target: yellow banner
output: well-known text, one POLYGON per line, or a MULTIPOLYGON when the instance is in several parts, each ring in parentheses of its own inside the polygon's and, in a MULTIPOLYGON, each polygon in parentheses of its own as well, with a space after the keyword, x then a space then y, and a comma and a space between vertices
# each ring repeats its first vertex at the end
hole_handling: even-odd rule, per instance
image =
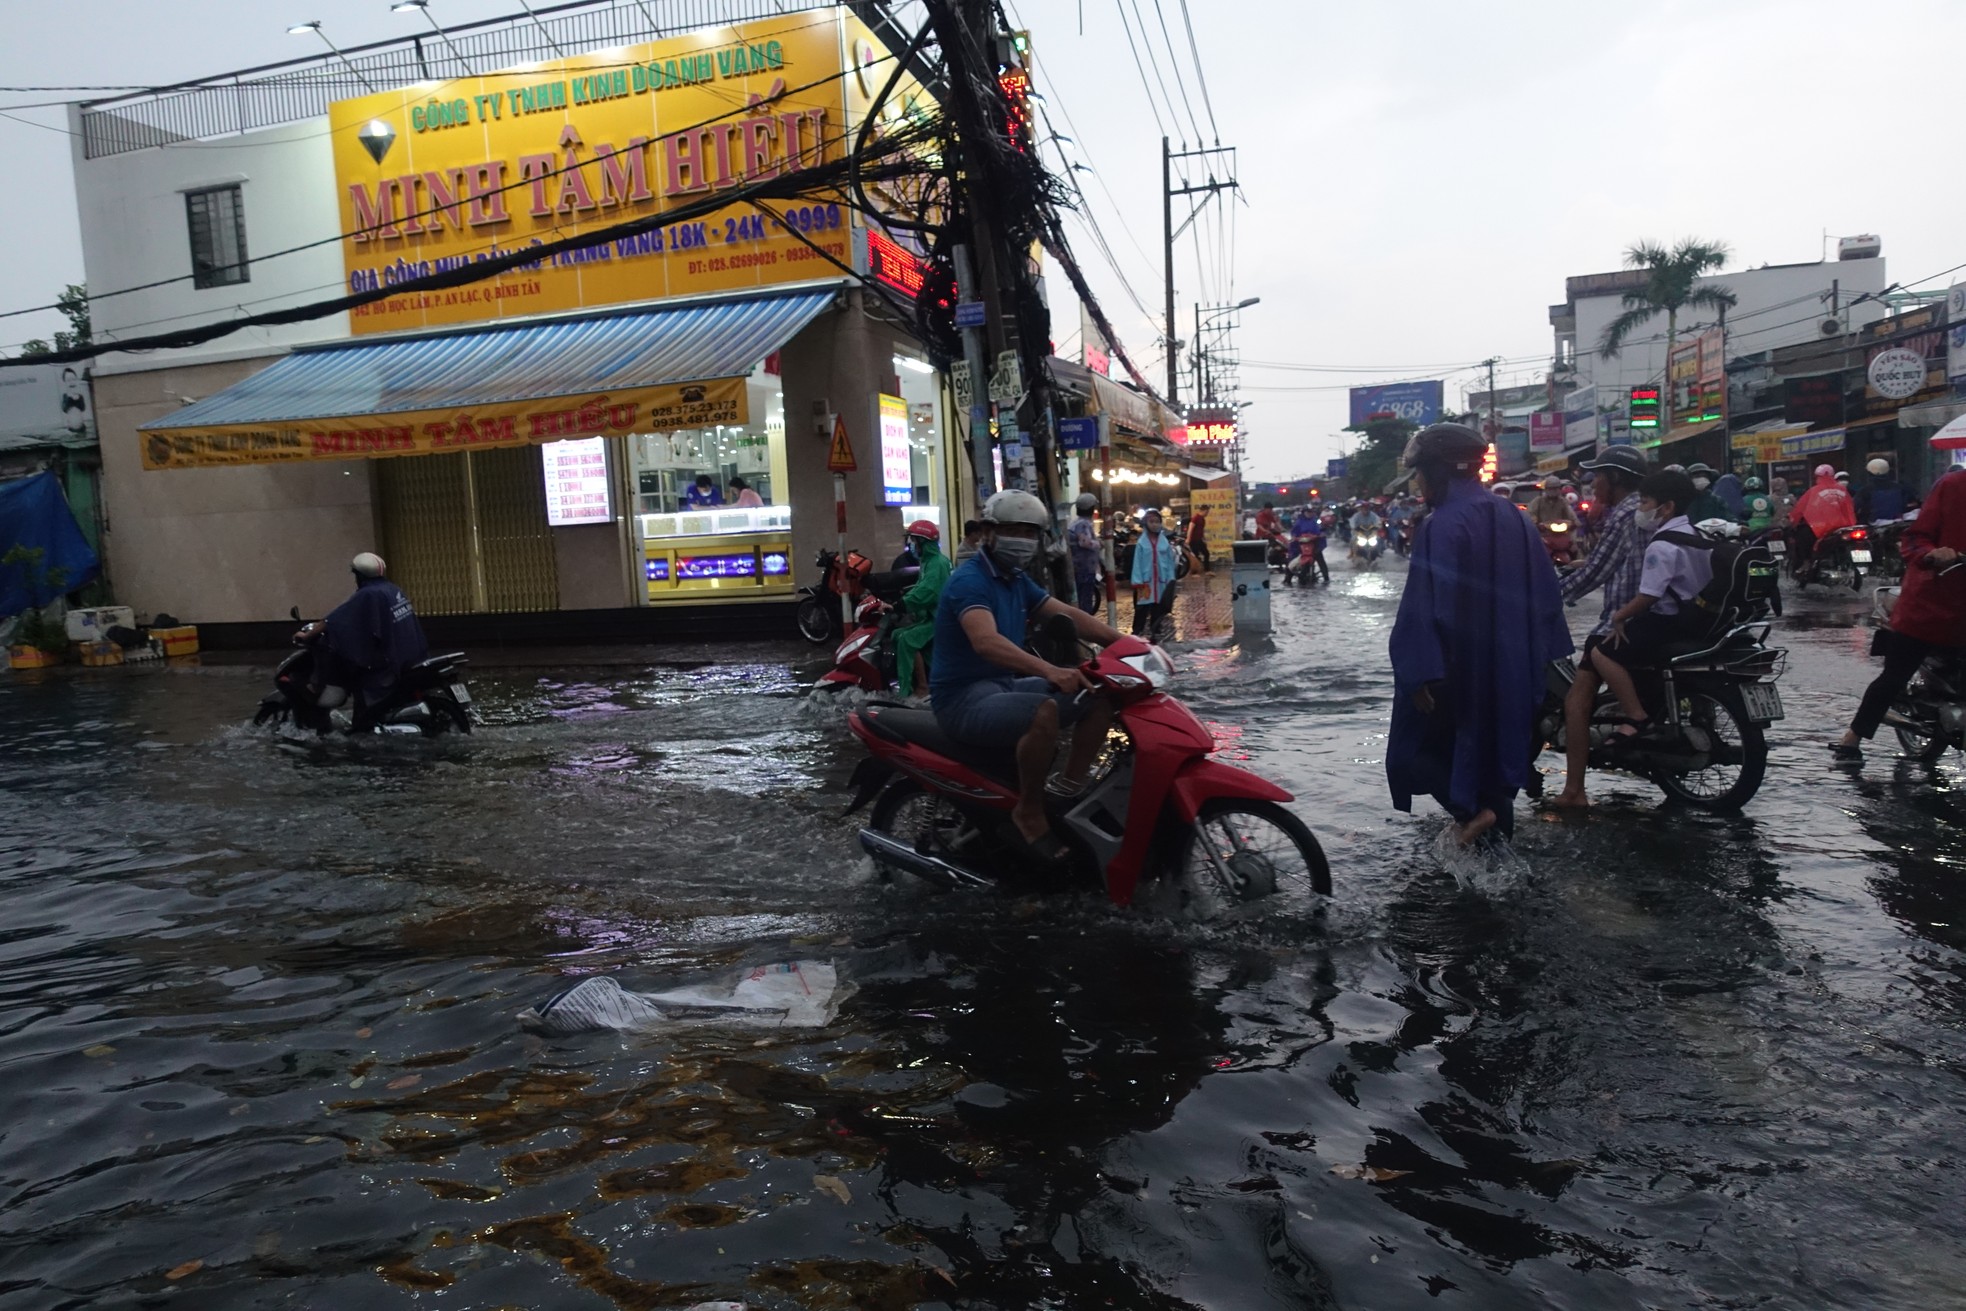
POLYGON ((1226 560, 1238 532, 1235 521, 1236 493, 1231 487, 1194 490, 1189 494, 1191 512, 1205 511, 1207 516, 1204 527, 1204 537, 1212 560, 1226 560))
MULTIPOLYGON (((660 41, 338 102, 328 107, 333 150, 348 289, 362 292, 695 203, 724 190, 836 160, 893 66, 886 50, 841 8, 763 19, 660 41)), ((851 211, 827 195, 772 206, 784 223, 744 204, 623 240, 581 247, 466 287, 385 298, 351 312, 351 331, 363 334, 766 286, 837 275, 839 270, 787 227, 843 262, 852 263, 851 211)))
POLYGON ((733 378, 469 407, 311 420, 282 424, 203 426, 144 430, 141 462, 146 469, 171 469, 316 460, 341 460, 420 455, 549 442, 569 438, 748 423, 746 379, 733 378))

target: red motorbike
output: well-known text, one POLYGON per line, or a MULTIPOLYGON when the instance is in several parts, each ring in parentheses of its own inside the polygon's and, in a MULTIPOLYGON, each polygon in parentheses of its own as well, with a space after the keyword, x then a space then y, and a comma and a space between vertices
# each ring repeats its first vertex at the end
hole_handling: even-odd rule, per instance
MULTIPOLYGON (((1174 670, 1159 648, 1127 636, 1079 666, 1097 693, 1113 698, 1115 726, 1084 790, 1069 797, 1047 795, 1050 823, 1071 850, 1067 878, 1103 888, 1114 905, 1129 906, 1142 879, 1157 877, 1179 890, 1211 892, 1233 904, 1253 902, 1283 891, 1301 899, 1330 896, 1330 871, 1322 849, 1303 822, 1284 807, 1291 794, 1248 772, 1209 758, 1217 746, 1208 729, 1187 707, 1163 690, 1174 670)), ((949 739, 931 712, 876 706, 851 714, 848 725, 871 752, 852 776, 856 794, 847 814, 875 802, 860 843, 882 869, 904 871, 946 888, 989 887, 1030 876, 1009 818, 1017 793, 1014 753, 973 748, 949 739)))
POLYGON ((896 609, 870 592, 863 596, 856 607, 854 628, 847 634, 836 651, 834 668, 820 678, 821 689, 853 687, 869 692, 887 691, 893 686, 895 673, 895 651, 890 637, 896 609))

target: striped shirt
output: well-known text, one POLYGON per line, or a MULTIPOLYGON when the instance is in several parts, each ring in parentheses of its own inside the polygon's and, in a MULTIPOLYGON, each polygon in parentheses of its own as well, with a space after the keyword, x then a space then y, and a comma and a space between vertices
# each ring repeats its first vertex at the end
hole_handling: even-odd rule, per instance
POLYGON ((1604 607, 1591 635, 1604 635, 1612 629, 1612 616, 1637 594, 1644 564, 1644 545, 1634 523, 1639 497, 1632 492, 1608 509, 1599 527, 1595 543, 1584 564, 1561 579, 1560 593, 1565 604, 1574 602, 1602 586, 1604 607))

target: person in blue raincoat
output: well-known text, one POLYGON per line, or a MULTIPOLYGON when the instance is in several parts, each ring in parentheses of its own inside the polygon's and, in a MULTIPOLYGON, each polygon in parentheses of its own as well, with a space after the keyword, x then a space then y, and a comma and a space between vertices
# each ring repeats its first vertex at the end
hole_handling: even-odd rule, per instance
POLYGON ((1442 423, 1417 433, 1406 454, 1431 511, 1414 540, 1408 577, 1389 644, 1396 691, 1385 767, 1395 807, 1406 812, 1415 794, 1431 794, 1458 823, 1457 839, 1465 846, 1490 830, 1512 833, 1514 799, 1533 769, 1534 716, 1544 697, 1548 664, 1573 652, 1553 567, 1533 525, 1509 502, 1488 493, 1477 478, 1487 443, 1461 424, 1442 423))
POLYGON ((1722 473, 1714 482, 1710 491, 1726 507, 1728 519, 1738 522, 1742 517, 1745 503, 1745 494, 1742 480, 1732 472, 1722 473))
POLYGON ((356 698, 358 716, 384 699, 405 669, 428 656, 427 642, 408 596, 386 578, 386 564, 379 556, 365 551, 353 558, 350 566, 356 582, 355 593, 318 622, 301 631, 317 642, 318 659, 315 677, 318 704, 330 709, 356 698))

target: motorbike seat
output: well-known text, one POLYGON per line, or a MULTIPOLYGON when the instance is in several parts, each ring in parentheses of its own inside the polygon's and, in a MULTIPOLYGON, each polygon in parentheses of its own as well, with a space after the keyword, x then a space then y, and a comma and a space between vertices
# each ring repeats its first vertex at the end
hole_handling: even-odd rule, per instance
POLYGON ((1014 750, 976 747, 956 741, 944 731, 931 711, 871 707, 861 712, 863 721, 876 733, 893 742, 914 745, 961 763, 998 779, 1015 779, 1016 769, 1014 750))

